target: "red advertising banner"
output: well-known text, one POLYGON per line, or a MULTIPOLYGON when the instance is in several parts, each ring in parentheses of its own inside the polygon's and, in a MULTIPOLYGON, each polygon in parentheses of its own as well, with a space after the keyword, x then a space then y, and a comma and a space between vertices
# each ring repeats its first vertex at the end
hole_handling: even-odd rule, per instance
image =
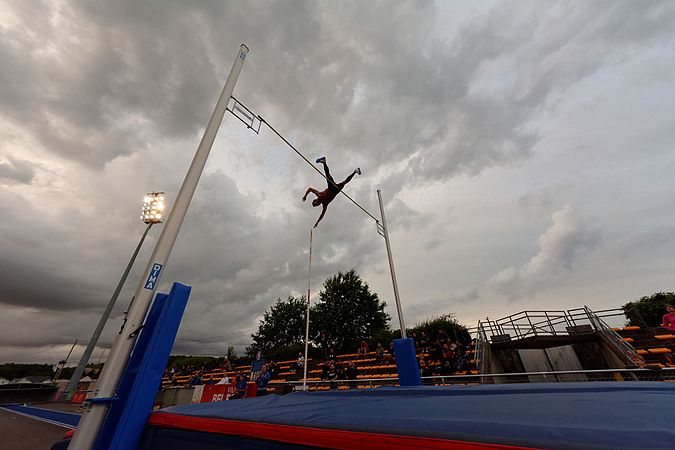
POLYGON ((234 395, 236 392, 235 383, 226 384, 204 385, 202 394, 201 399, 201 403, 210 402, 215 402, 228 400, 230 396, 234 395))
POLYGON ((82 403, 86 400, 87 392, 85 391, 77 391, 72 397, 70 401, 72 403, 82 403))

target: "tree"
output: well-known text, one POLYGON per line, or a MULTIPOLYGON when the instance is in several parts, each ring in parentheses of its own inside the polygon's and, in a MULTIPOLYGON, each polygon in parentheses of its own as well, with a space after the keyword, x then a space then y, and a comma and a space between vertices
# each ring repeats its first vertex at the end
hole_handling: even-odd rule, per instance
POLYGON ((341 272, 325 281, 323 289, 320 293, 319 300, 310 313, 311 323, 311 331, 314 342, 320 345, 329 345, 334 347, 337 352, 355 351, 360 340, 370 340, 375 334, 389 329, 390 316, 384 311, 386 303, 379 300, 378 295, 370 291, 368 284, 363 282, 359 275, 353 269, 345 273, 341 272))
POLYGON ((304 341, 305 329, 305 321, 307 304, 305 296, 299 297, 290 296, 285 300, 278 299, 265 313, 263 318, 260 322, 256 333, 251 335, 254 343, 247 349, 247 354, 252 357, 257 351, 261 351, 265 357, 270 358, 285 354, 282 350, 288 347, 295 347, 304 341))
POLYGON ((0 364, 0 376, 10 381, 15 378, 20 378, 28 376, 48 376, 50 377, 54 375, 53 366, 49 364, 32 364, 10 363, 3 364, 0 364))
POLYGON ((449 335, 452 340, 458 340, 466 344, 466 343, 470 342, 471 338, 464 326, 458 323, 453 314, 443 314, 443 315, 426 319, 416 325, 412 330, 412 332, 420 333, 420 332, 424 331, 430 339, 435 339, 439 330, 443 330, 449 335))
POLYGON ((669 304, 675 306, 675 293, 671 292, 659 292, 649 296, 645 296, 635 301, 627 303, 622 307, 628 320, 629 325, 656 327, 661 325, 663 316, 666 312, 664 307, 669 304))
POLYGON ((232 346, 228 346, 226 356, 230 362, 233 362, 237 360, 238 359, 238 355, 234 347, 232 346))

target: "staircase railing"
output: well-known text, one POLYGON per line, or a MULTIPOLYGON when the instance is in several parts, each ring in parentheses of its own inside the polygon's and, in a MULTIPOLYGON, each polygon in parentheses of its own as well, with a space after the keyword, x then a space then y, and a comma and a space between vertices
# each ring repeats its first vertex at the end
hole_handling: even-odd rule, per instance
POLYGON ((585 305, 583 308, 588 319, 597 333, 603 341, 613 348, 618 355, 622 357, 627 364, 641 367, 645 365, 645 361, 643 357, 637 353, 634 347, 627 342, 617 333, 613 330, 594 312, 585 305))

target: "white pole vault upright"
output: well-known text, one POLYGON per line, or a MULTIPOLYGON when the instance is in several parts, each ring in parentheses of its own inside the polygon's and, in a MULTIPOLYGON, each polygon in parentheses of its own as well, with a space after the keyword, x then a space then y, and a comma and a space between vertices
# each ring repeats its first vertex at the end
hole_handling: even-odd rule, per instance
POLYGON ((310 242, 309 251, 308 278, 307 299, 306 322, 305 344, 304 351, 303 384, 303 391, 306 391, 307 387, 308 357, 308 340, 309 336, 310 316, 310 297, 311 275, 312 251, 313 229, 310 229, 310 242))
POLYGON ((88 404, 83 414, 69 447, 70 450, 91 450, 107 413, 109 403, 115 395, 117 386, 126 366, 137 336, 141 328, 163 271, 171 252, 206 162, 249 49, 243 43, 238 52, 234 63, 186 176, 177 196, 171 212, 167 220, 139 284, 135 292, 134 300, 127 316, 127 320, 115 341, 100 377, 94 395, 97 400, 88 404))
POLYGON ((406 331, 399 294, 397 282, 394 267, 388 231, 386 223, 381 191, 377 190, 379 205, 381 214, 382 224, 378 226, 378 232, 383 236, 385 240, 391 275, 392 279, 394 293, 397 309, 402 338, 406 338, 406 331))

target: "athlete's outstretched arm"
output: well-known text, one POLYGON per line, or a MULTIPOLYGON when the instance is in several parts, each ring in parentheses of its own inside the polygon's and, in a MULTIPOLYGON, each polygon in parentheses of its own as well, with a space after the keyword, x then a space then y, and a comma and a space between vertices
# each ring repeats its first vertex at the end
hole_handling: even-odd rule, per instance
POLYGON ((327 209, 327 205, 326 204, 322 204, 323 208, 321 213, 317 221, 314 226, 315 229, 317 227, 319 222, 321 221, 324 216, 327 209))
POLYGON ((314 194, 318 197, 319 196, 319 192, 316 189, 309 187, 305 193, 302 199, 302 201, 306 201, 307 196, 309 193, 313 193, 314 194))

